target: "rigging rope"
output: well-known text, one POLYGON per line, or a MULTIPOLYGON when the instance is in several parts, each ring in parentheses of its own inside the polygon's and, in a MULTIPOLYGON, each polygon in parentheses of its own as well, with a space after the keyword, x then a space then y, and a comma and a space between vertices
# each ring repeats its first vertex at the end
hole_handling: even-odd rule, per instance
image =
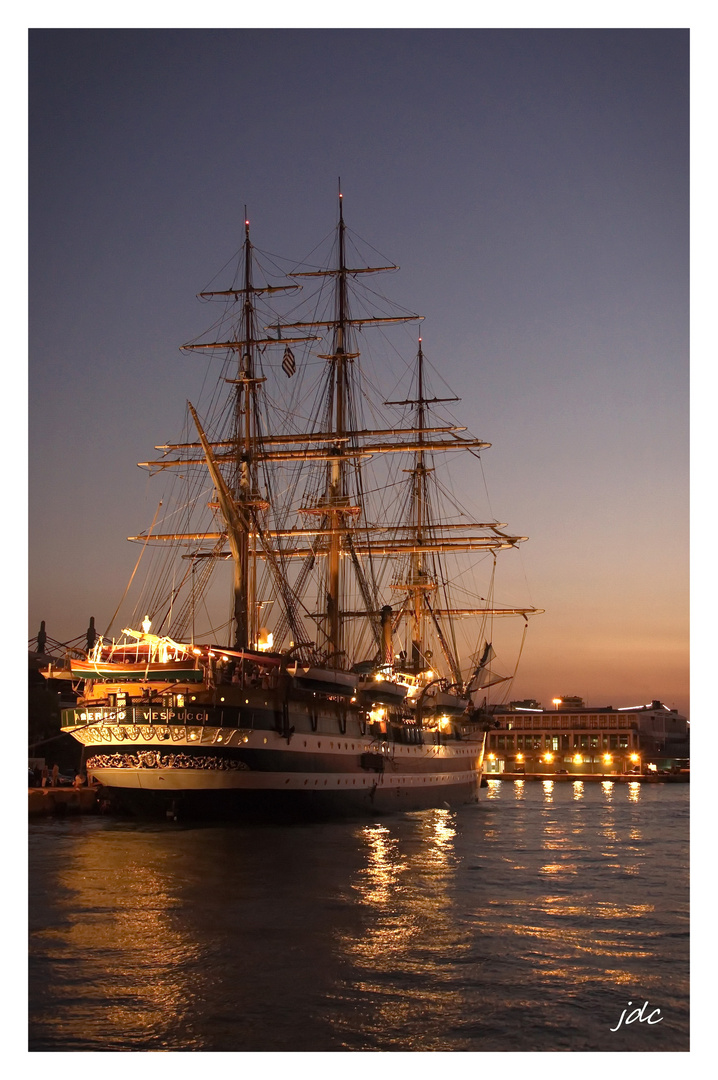
POLYGON ((141 561, 153 530, 162 502, 160 501, 136 563, 124 593, 111 619, 105 632, 104 637, 108 637, 111 628, 123 602, 126 597, 141 561))

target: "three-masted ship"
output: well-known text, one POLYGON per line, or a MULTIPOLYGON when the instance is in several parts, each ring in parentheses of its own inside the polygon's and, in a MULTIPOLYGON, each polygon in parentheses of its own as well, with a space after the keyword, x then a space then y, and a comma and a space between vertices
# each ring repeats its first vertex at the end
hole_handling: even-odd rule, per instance
POLYGON ((84 654, 68 657, 64 672, 81 692, 76 707, 63 711, 62 727, 83 744, 86 772, 131 809, 194 814, 384 812, 474 801, 480 786, 486 731, 491 721, 487 689, 513 678, 496 670, 492 628, 498 616, 527 617, 537 609, 496 604, 493 583, 497 554, 522 542, 498 521, 472 521, 439 478, 438 461, 478 455, 488 446, 438 410, 460 399, 432 395, 421 338, 416 338, 404 385, 392 400, 376 399, 376 373, 363 365, 365 330, 418 321, 420 316, 388 306, 363 284, 366 276, 399 268, 352 264, 341 198, 330 262, 286 274, 280 285, 256 284, 259 263, 247 223, 233 281, 198 296, 221 307, 210 340, 199 338, 181 348, 221 359, 219 391, 202 412, 188 402, 187 441, 156 447, 161 456, 143 466, 172 479, 178 506, 136 537, 152 566, 134 623, 117 638, 101 635, 84 654), (197 633, 198 612, 207 612, 217 572, 231 568, 230 615, 223 627, 197 633), (477 563, 488 563, 489 583, 482 591, 475 580, 477 563), (276 303, 293 304, 308 283, 311 296, 280 316, 276 303), (160 565, 158 556, 171 556, 172 572, 160 565))

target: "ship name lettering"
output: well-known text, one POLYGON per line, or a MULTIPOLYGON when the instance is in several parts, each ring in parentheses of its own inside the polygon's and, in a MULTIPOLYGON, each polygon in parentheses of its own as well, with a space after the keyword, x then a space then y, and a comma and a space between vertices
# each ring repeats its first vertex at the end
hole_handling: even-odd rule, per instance
MULTIPOLYGON (((169 710, 153 711, 143 710, 141 715, 144 721, 151 724, 160 721, 175 721, 179 723, 198 722, 207 722, 210 715, 206 712, 193 712, 185 710, 179 711, 169 710)), ((114 719, 116 714, 98 713, 96 719, 114 719)), ((95 718, 93 713, 82 714, 82 718, 90 721, 95 718)), ((119 719, 125 719, 124 713, 116 713, 119 719)))

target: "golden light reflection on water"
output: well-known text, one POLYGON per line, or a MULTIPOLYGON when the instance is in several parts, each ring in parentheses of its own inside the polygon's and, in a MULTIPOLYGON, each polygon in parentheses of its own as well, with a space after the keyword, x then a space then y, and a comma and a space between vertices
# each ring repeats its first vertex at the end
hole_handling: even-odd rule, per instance
POLYGON ((364 967, 381 970, 395 963, 398 955, 406 955, 416 943, 421 942, 423 961, 430 971, 435 943, 453 937, 458 948, 461 944, 452 929, 450 888, 458 862, 455 849, 456 829, 455 812, 448 810, 430 810, 417 815, 418 830, 410 846, 392 831, 392 825, 366 825, 361 832, 367 863, 355 877, 352 886, 358 896, 358 902, 369 909, 370 917, 361 934, 350 939, 342 938, 342 946, 364 967))
MULTIPOLYGON (((550 953, 554 961, 577 955, 591 955, 595 957, 608 957, 615 959, 645 958, 651 955, 644 942, 631 948, 620 934, 616 933, 613 928, 608 928, 604 931, 589 931, 583 926, 578 927, 565 925, 547 926, 543 921, 535 923, 522 922, 520 925, 513 922, 493 920, 492 929, 506 940, 508 949, 510 937, 527 939, 542 943, 541 951, 545 954, 550 953)), ((535 913, 541 914, 539 907, 535 913)))
POLYGON ((573 796, 574 800, 581 800, 584 796, 584 781, 573 781, 573 796))
POLYGON ((577 874, 577 866, 573 863, 547 863, 539 868, 539 874, 552 875, 577 874))
POLYGON ((453 851, 452 842, 456 835, 456 826, 454 816, 449 811, 438 810, 435 814, 435 819, 433 825, 435 843, 433 846, 434 855, 438 854, 444 862, 448 859, 450 851, 453 851))
POLYGON ((480 1049, 477 1040, 494 1037, 500 1011, 509 1019, 499 1035, 510 1049, 522 1018, 549 1029, 566 1005, 592 1015, 611 991, 631 997, 637 983, 654 993, 668 958, 685 967, 681 937, 686 926, 681 887, 655 870, 657 826, 652 823, 650 789, 643 792, 643 807, 633 806, 626 783, 585 783, 585 798, 576 801, 572 783, 493 782, 478 807, 404 814, 379 822, 269 830, 238 840, 244 833, 201 833, 134 831, 107 823, 58 858, 54 847, 50 893, 62 894, 61 916, 50 933, 38 922, 46 970, 60 976, 51 1010, 37 1000, 35 1034, 59 1041, 77 1031, 99 1050, 288 1049, 431 1051, 480 1049), (256 1039, 254 1044, 207 1046, 201 1039, 207 1029, 218 1039, 256 1039), (664 880, 670 882, 676 902, 665 912, 664 880))
POLYGON ((554 978, 577 985, 608 980, 615 985, 623 985, 635 978, 635 963, 650 959, 656 953, 643 929, 644 920, 656 910, 652 904, 622 904, 611 901, 597 901, 576 902, 576 898, 550 895, 537 895, 529 901, 517 899, 491 902, 495 910, 488 920, 494 933, 503 941, 507 956, 519 950, 526 964, 542 968, 542 978, 554 978), (607 960, 612 966, 617 961, 625 961, 626 968, 607 967, 607 960), (510 917, 501 920, 500 910, 505 910, 510 917))
POLYGON ((542 842, 542 847, 546 849, 558 849, 566 846, 569 839, 563 832, 563 826, 557 822, 547 822, 544 828, 544 838, 542 842))
POLYGON ((639 801, 641 792, 641 783, 637 781, 631 781, 628 785, 628 795, 629 801, 636 803, 639 801))
MULTIPOLYGON (((446 956, 470 955, 482 938, 501 942, 508 955, 520 955, 531 968, 542 970, 542 977, 570 982, 577 987, 586 983, 628 985, 634 965, 655 955, 640 922, 654 911, 653 905, 602 901, 587 897, 565 896, 531 892, 524 898, 497 900, 484 896, 484 905, 472 911, 470 922, 458 920, 452 908, 455 871, 461 869, 455 848, 457 828, 455 816, 448 810, 423 815, 418 845, 408 845, 391 824, 367 826, 362 833, 368 862, 353 883, 372 916, 361 934, 337 942, 352 957, 356 967, 366 973, 355 981, 352 988, 378 1003, 368 1026, 379 1033, 410 1022, 413 998, 394 982, 394 972, 410 969, 422 972, 422 994, 413 1000, 414 1017, 456 1010, 457 1004, 446 982, 446 956), (392 993, 388 1001, 382 974, 391 979, 392 993)), ((590 839, 580 839, 585 829, 592 827, 608 840, 614 856, 623 839, 612 826, 564 815, 551 809, 537 836, 540 849, 555 856, 539 863, 498 850, 493 855, 494 865, 506 866, 521 890, 528 882, 553 880, 559 889, 580 876, 583 854, 590 851, 590 839)), ((501 820, 494 829, 495 818, 484 823, 483 843, 502 844, 501 820)), ((525 801, 525 792, 503 783, 503 794, 511 803, 525 801)), ((584 798, 584 785, 580 781, 570 794, 571 803, 584 798)), ((553 783, 544 786, 543 804, 554 797, 553 783)), ((419 1039, 415 1048, 431 1048, 419 1039)), ((621 871, 633 874, 633 863, 621 871)))
POLYGON ((392 839, 389 828, 381 824, 364 827, 363 834, 367 847, 368 855, 366 868, 362 871, 363 879, 363 887, 359 887, 364 902, 373 905, 382 905, 390 900, 394 890, 398 886, 401 874, 406 865, 400 857, 397 839, 392 839))
POLYGON ((514 780, 514 795, 517 800, 522 800, 525 794, 524 790, 525 782, 524 780, 514 780))
MULTIPOLYGON (((188 981, 186 970, 197 965, 201 947, 189 934, 185 923, 173 917, 182 904, 171 884, 178 870, 161 846, 145 833, 138 845, 110 843, 100 834, 86 836, 83 845, 75 847, 72 859, 57 874, 57 888, 72 896, 62 928, 53 932, 55 951, 59 957, 78 958, 90 953, 89 977, 72 984, 72 1010, 75 1021, 84 1014, 83 1034, 104 1039, 109 1050, 117 1040, 126 1048, 128 1043, 156 1041, 156 1049, 165 1049, 165 1034, 186 1028, 192 1000, 203 980, 201 974, 188 981), (102 986, 102 1002, 97 1001, 98 992, 91 975, 95 967, 102 986)), ((61 1029, 64 1019, 61 1011, 57 1016, 44 1018, 46 1023, 61 1029)), ((191 1049, 192 1038, 188 1035, 186 1048, 191 1049)))
MULTIPOLYGON (((372 996, 373 1011, 366 1019, 366 1028, 385 1037, 387 1032, 404 1027, 424 1011, 432 1019, 447 1009, 453 1000, 453 991, 442 986, 439 973, 448 953, 457 960, 469 946, 467 931, 458 928, 452 906, 452 888, 458 863, 455 849, 456 827, 455 812, 437 808, 414 816, 418 827, 409 839, 401 823, 365 826, 360 832, 367 863, 356 875, 352 885, 368 915, 360 933, 337 932, 336 943, 342 953, 350 956, 359 976, 353 983, 353 989, 372 996), (381 978, 403 970, 422 971, 422 992, 419 1000, 415 992, 394 985, 390 996, 381 978)), ((347 1022, 342 1011, 332 1022, 340 1026, 347 1022)), ((424 1035, 418 1038, 422 1049, 428 1049, 424 1035)))

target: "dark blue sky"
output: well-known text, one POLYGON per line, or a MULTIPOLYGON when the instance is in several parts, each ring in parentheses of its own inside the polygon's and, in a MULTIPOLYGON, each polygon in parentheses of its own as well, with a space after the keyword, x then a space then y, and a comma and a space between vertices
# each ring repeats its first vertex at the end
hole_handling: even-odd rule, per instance
POLYGON ((193 298, 239 247, 245 203, 258 247, 300 260, 335 224, 337 177, 341 175, 347 222, 403 271, 390 282, 392 299, 427 316, 422 331, 427 354, 462 401, 461 416, 475 434, 494 444, 483 461, 495 514, 531 538, 520 556, 532 603, 547 610, 532 626, 514 696, 582 695, 595 704, 633 704, 657 697, 687 709, 689 82, 687 30, 199 30, 37 31, 30 33, 30 635, 45 618, 51 636, 65 641, 82 633, 91 614, 103 628, 119 601, 138 553, 123 538, 148 526, 157 498, 136 463, 179 432, 185 400, 197 392, 205 368, 177 347, 206 328, 206 313, 193 298))

